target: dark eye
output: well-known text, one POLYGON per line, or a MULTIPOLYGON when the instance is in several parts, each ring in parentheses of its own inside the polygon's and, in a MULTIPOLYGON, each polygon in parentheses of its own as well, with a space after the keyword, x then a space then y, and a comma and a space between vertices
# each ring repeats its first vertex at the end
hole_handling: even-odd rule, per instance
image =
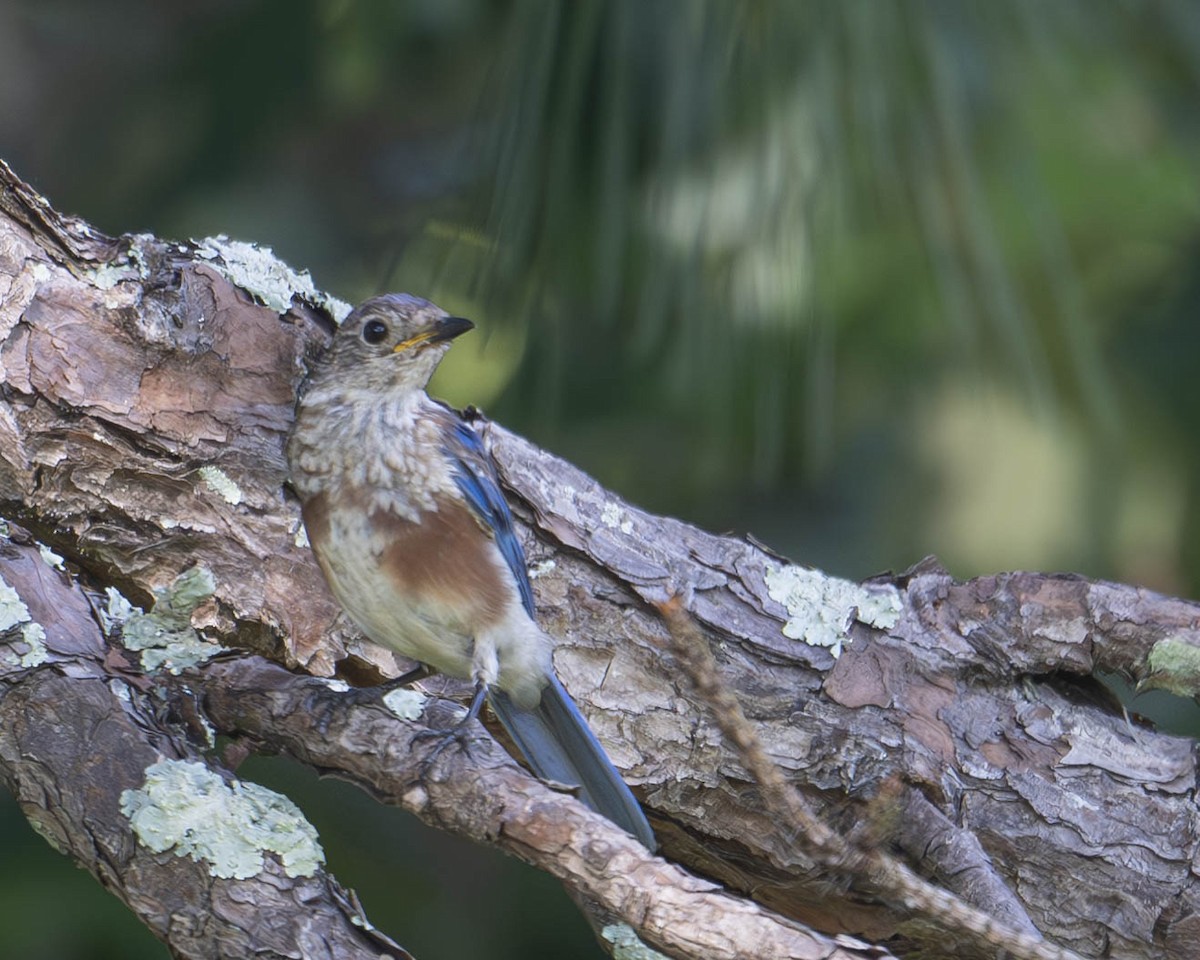
POLYGON ((388 328, 385 323, 374 318, 363 325, 362 336, 365 341, 370 344, 377 344, 383 341, 388 333, 388 328))

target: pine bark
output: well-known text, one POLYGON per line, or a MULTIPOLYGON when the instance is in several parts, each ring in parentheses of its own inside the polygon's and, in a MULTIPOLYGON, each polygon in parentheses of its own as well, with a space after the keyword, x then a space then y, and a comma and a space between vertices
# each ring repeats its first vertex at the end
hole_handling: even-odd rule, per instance
POLYGON ((566 462, 481 418, 525 538, 542 625, 559 640, 555 667, 649 812, 662 846, 656 859, 556 786, 535 782, 497 744, 443 753, 426 769, 422 724, 447 720, 440 701, 418 722, 339 692, 330 677, 365 685, 399 673, 405 665, 359 638, 339 615, 303 540, 296 501, 287 489, 283 445, 303 371, 334 327, 322 298, 302 291, 277 300, 279 277, 251 273, 221 246, 105 235, 60 214, 0 163, 0 515, 12 522, 0 553, 0 574, 29 612, 0 637, 0 777, 47 840, 92 872, 180 957, 407 955, 368 926, 354 900, 325 870, 297 879, 271 854, 253 878, 215 878, 202 861, 145 848, 120 802, 158 758, 195 759, 234 777, 206 745, 205 724, 350 779, 435 825, 501 848, 563 879, 603 925, 622 920, 669 957, 985 956, 1013 932, 1093 956, 1184 958, 1200 955, 1195 744, 1131 720, 1093 678, 1102 671, 1194 695, 1200 606, 1124 585, 1025 572, 957 582, 933 560, 861 586, 861 596, 896 598, 886 619, 828 593, 816 606, 795 605, 778 584, 798 568, 752 540, 715 536, 629 505, 566 462), (715 674, 799 802, 850 849, 897 860, 995 919, 1002 934, 971 932, 969 921, 897 891, 778 812, 760 769, 667 649, 676 633, 661 606, 671 602, 715 655, 715 674), (175 675, 147 670, 98 611, 110 586, 143 608, 165 598, 182 573, 201 568, 214 588, 186 617, 194 630, 232 651, 175 675), (42 561, 39 543, 66 558, 63 571, 42 561), (28 622, 44 628, 44 650, 30 640, 28 622))

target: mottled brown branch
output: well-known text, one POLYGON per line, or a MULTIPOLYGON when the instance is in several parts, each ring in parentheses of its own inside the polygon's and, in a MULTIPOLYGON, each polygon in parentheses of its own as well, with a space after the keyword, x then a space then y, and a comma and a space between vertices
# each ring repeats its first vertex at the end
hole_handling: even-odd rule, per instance
POLYGON ((42 836, 92 874, 180 958, 295 956, 409 960, 409 953, 369 927, 349 892, 322 868, 307 876, 292 876, 279 860, 268 855, 255 875, 242 879, 213 876, 205 863, 172 853, 155 853, 139 842, 121 804, 123 792, 143 788, 147 767, 165 758, 206 763, 203 755, 172 715, 172 694, 131 666, 118 649, 108 647, 87 597, 71 578, 43 561, 36 547, 0 540, 0 578, 20 595, 33 621, 45 629, 44 650, 33 667, 22 664, 16 654, 30 650, 16 629, 0 638, 0 779, 42 836), (311 941, 314 930, 320 931, 321 953, 311 941))
MULTIPOLYGON (((677 594, 711 644, 721 678, 758 734, 768 759, 831 833, 904 853, 913 869, 980 901, 968 888, 1008 887, 999 903, 1008 923, 1026 915, 1047 938, 1084 954, 1183 959, 1200 954, 1195 744, 1130 723, 1091 678, 1099 670, 1190 695, 1200 690, 1200 606, 1129 587, 1066 576, 1011 574, 959 583, 934 562, 857 587, 794 566, 751 541, 713 535, 630 506, 569 464, 481 420, 517 508, 533 570, 539 620, 559 640, 555 667, 651 815, 668 861, 725 887, 697 891, 831 934, 858 935, 899 955, 930 950, 913 935, 928 919, 916 908, 847 888, 764 802, 761 785, 660 650, 666 630, 653 605, 677 594)), ((309 673, 369 683, 404 667, 345 628, 299 533, 298 511, 284 484, 283 441, 305 365, 332 329, 329 314, 277 261, 214 242, 172 244, 149 237, 105 238, 58 215, 4 167, 0 185, 0 515, 19 520, 103 587, 111 585, 142 604, 193 565, 211 574, 215 593, 190 619, 204 635, 309 673)), ((346 754, 320 760, 351 775, 359 761, 346 754)), ((642 894, 606 895, 619 914, 642 894)), ((521 793, 499 795, 506 809, 522 810, 521 793)))
POLYGON ((846 875, 856 888, 880 897, 894 907, 919 912, 930 928, 929 939, 951 935, 961 938, 957 948, 961 957, 974 953, 987 957, 1000 950, 1022 960, 1082 960, 1075 952, 1044 942, 1023 914, 1021 927, 1000 921, 982 905, 978 908, 915 875, 909 868, 879 848, 866 849, 826 826, 768 756, 762 740, 743 712, 737 699, 722 680, 704 634, 676 597, 658 606, 669 629, 671 655, 680 663, 702 700, 707 704, 726 738, 734 745, 742 762, 761 788, 766 808, 791 826, 798 845, 834 876, 846 875))
MULTIPOLYGON (((683 960, 785 960, 791 958, 883 957, 866 944, 828 939, 646 852, 640 843, 570 796, 532 778, 486 735, 467 750, 442 750, 432 766, 427 766, 434 744, 420 735, 428 728, 397 719, 384 705, 363 706, 318 680, 302 678, 258 657, 213 662, 189 674, 189 680, 203 695, 206 712, 221 732, 247 735, 270 751, 284 753, 316 769, 350 780, 385 802, 406 808, 428 824, 500 849, 554 875, 608 915, 628 923, 658 947, 683 960)), ((460 709, 437 709, 426 710, 434 727, 446 728, 458 718, 460 709)))
MULTIPOLYGON (((1198 846, 1190 804, 1196 778, 1194 743, 1128 723, 1119 705, 1090 678, 1093 671, 1115 670, 1142 684, 1196 692, 1200 605, 1132 587, 1064 575, 1010 574, 958 583, 933 560, 869 585, 899 590, 899 619, 885 630, 869 628, 848 610, 842 654, 787 636, 781 625, 791 612, 770 595, 769 572, 790 566, 754 543, 713 536, 622 502, 580 471, 494 426, 493 447, 507 481, 526 503, 566 580, 592 582, 592 605, 574 591, 547 604, 564 618, 560 632, 584 638, 609 629, 622 650, 634 643, 636 667, 624 668, 621 733, 629 741, 655 738, 674 747, 667 772, 647 775, 650 802, 669 806, 678 825, 743 849, 729 859, 696 857, 712 875, 756 891, 756 899, 826 928, 829 921, 863 935, 883 929, 902 936, 918 915, 896 910, 889 921, 858 899, 823 900, 829 888, 779 879, 776 868, 794 877, 809 875, 814 861, 767 815, 740 762, 723 753, 702 712, 689 709, 663 714, 657 657, 642 651, 661 642, 661 631, 623 614, 631 602, 651 606, 679 593, 712 642, 722 677, 757 727, 770 755, 826 821, 849 831, 870 817, 877 797, 897 782, 917 791, 979 845, 1040 929, 1085 954, 1183 958, 1200 949, 1200 892, 1188 866, 1198 846), (693 778, 680 783, 669 771, 687 769, 693 778)), ((896 839, 908 852, 936 847, 946 836, 931 818, 917 818, 896 839)), ((586 689, 598 674, 584 666, 579 683, 586 689)), ((674 705, 686 699, 670 677, 674 705)), ((933 874, 933 859, 914 865, 933 874)))

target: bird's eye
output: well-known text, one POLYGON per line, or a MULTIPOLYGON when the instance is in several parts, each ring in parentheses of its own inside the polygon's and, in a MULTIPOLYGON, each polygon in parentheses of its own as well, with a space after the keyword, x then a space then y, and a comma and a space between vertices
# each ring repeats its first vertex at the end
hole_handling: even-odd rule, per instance
POLYGON ((386 324, 379 320, 370 320, 364 326, 362 330, 362 336, 365 342, 372 345, 378 344, 384 340, 388 332, 388 328, 386 324))

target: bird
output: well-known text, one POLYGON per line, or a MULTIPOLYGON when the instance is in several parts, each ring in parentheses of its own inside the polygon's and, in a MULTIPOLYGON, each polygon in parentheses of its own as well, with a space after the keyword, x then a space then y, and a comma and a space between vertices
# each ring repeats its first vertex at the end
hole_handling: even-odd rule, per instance
POLYGON ((474 328, 472 321, 449 314, 427 300, 402 292, 369 298, 348 314, 302 386, 287 446, 290 484, 298 495, 308 540, 335 599, 368 639, 446 675, 475 682, 476 693, 464 724, 476 717, 485 699, 539 778, 578 786, 580 799, 654 851, 657 842, 643 811, 557 676, 552 663, 553 639, 539 627, 524 551, 489 452, 475 428, 450 407, 429 397, 425 387, 455 338, 474 328))

